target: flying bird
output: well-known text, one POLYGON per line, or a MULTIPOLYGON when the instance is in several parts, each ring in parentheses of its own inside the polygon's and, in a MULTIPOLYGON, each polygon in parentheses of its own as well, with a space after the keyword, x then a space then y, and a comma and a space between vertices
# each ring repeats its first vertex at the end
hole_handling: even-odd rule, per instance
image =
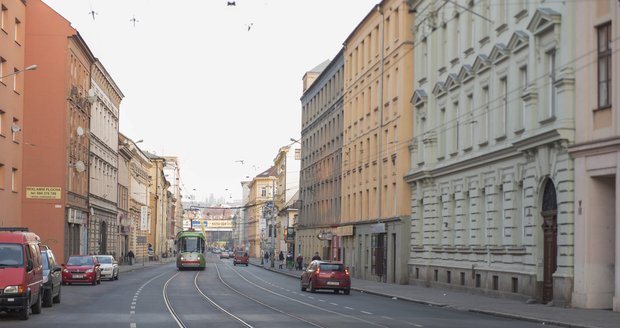
POLYGON ((247 26, 247 30, 250 31, 250 30, 253 25, 253 23, 248 24, 245 26, 247 26))
POLYGON ((228 1, 227 4, 227 6, 236 6, 236 2, 234 1, 228 1))
POLYGON ((92 16, 93 20, 95 20, 95 15, 98 15, 98 13, 93 10, 91 10, 88 14, 92 16))
POLYGON ((134 27, 135 27, 137 22, 138 22, 140 21, 136 19, 134 15, 132 19, 130 19, 130 22, 132 22, 134 27))
POLYGON ((237 160, 234 162, 240 162, 242 166, 244 164, 244 160, 237 160))

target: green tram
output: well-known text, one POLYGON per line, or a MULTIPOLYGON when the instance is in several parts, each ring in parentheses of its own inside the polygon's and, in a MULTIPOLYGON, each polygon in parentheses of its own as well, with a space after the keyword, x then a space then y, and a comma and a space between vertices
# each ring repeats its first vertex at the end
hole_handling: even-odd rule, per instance
POLYGON ((178 232, 175 239, 175 243, 177 251, 176 263, 178 270, 182 270, 186 268, 192 268, 204 270, 206 266, 205 256, 204 255, 206 243, 205 235, 201 232, 190 230, 178 232))

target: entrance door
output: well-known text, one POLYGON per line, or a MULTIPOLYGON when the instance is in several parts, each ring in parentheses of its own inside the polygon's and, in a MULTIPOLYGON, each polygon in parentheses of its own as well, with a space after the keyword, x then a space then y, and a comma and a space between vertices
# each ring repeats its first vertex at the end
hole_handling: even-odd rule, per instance
POLYGON ((542 301, 545 305, 553 300, 553 275, 557 268, 557 201, 555 188, 552 181, 549 179, 546 183, 543 196, 543 203, 542 210, 543 222, 542 226, 544 238, 544 261, 543 292, 542 301))
POLYGON ((101 224, 100 237, 100 250, 99 254, 107 254, 107 224, 104 220, 101 224))

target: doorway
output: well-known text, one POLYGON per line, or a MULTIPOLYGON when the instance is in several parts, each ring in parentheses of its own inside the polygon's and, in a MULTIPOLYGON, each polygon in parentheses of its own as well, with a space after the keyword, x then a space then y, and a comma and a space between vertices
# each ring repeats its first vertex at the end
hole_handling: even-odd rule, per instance
POLYGON ((543 196, 542 212, 543 222, 542 227, 544 239, 543 268, 543 277, 542 304, 550 303, 553 299, 553 275, 557 268, 557 200, 555 187, 551 179, 548 179, 545 184, 543 196))
POLYGON ((107 254, 107 224, 104 220, 102 223, 101 221, 100 238, 100 249, 99 254, 107 254))

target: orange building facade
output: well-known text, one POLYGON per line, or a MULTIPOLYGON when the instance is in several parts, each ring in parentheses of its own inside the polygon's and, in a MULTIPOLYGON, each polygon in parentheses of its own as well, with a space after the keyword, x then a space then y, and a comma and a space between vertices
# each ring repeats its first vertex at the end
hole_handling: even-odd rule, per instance
POLYGON ((23 199, 23 223, 40 236, 43 242, 53 248, 62 262, 71 254, 85 254, 87 242, 86 225, 88 221, 89 151, 89 113, 90 103, 88 99, 91 66, 95 59, 82 38, 69 22, 40 0, 28 1, 26 18, 29 22, 25 40, 29 45, 26 51, 26 62, 38 63, 37 75, 25 76, 25 93, 31 96, 24 99, 24 138, 31 145, 24 149, 23 187, 25 191, 23 199))
POLYGON ((23 120, 23 78, 24 72, 15 73, 24 69, 24 53, 25 49, 24 36, 24 30, 26 14, 26 2, 18 0, 0 0, 0 140, 0 226, 21 226, 21 207, 22 155, 23 139, 20 131, 23 120))

